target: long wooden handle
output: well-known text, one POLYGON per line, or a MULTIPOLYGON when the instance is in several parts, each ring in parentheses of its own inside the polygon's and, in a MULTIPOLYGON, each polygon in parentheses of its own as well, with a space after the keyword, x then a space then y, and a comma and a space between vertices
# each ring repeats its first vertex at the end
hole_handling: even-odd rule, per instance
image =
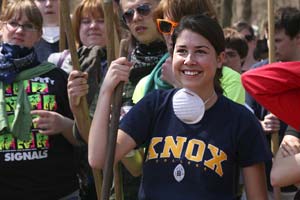
POLYGON ((64 24, 63 19, 62 8, 60 11, 59 21, 60 29, 59 47, 59 51, 61 52, 67 48, 66 45, 66 36, 64 28, 65 27, 64 24))
POLYGON ((269 48, 269 63, 271 63, 275 62, 275 53, 274 36, 275 29, 274 26, 274 4, 273 0, 268 0, 268 30, 269 48))
MULTIPOLYGON (((268 28, 269 46, 269 63, 271 63, 275 62, 275 55, 274 34, 275 30, 274 25, 274 4, 273 0, 268 0, 268 28)), ((278 150, 279 144, 279 140, 278 131, 277 133, 273 133, 271 136, 271 149, 273 154, 277 154, 276 153, 278 150)))
MULTIPOLYGON (((104 172, 103 183, 101 200, 108 200, 109 198, 109 193, 112 183, 113 172, 115 153, 117 134, 119 125, 120 111, 122 104, 122 94, 123 90, 124 82, 120 82, 122 83, 119 83, 115 90, 112 100, 112 108, 110 125, 109 129, 107 153, 106 156, 104 168, 104 172)), ((122 40, 120 44, 120 56, 126 56, 127 54, 126 55, 127 44, 125 40, 122 40)))
POLYGON ((75 70, 80 70, 80 66, 78 58, 77 51, 75 43, 73 28, 72 27, 70 17, 70 12, 69 8, 68 1, 64 0, 60 0, 61 14, 62 14, 64 29, 67 36, 68 46, 71 56, 73 68, 75 70))
MULTIPOLYGON (((64 0, 60 0, 60 4, 62 17, 63 20, 62 20, 67 38, 68 43, 68 47, 70 51, 72 61, 73 69, 76 70, 80 70, 80 67, 76 48, 73 29, 71 23, 70 16, 70 12, 69 8, 68 1, 64 0)), ((88 106, 86 98, 81 98, 81 100, 79 105, 80 113, 82 113, 76 117, 78 117, 76 123, 77 123, 79 127, 87 127, 89 128, 91 123, 88 110, 88 106)), ((97 195, 98 199, 100 199, 101 193, 102 176, 101 172, 93 169, 93 174, 97 195)), ((82 135, 83 139, 87 142, 88 142, 88 134, 84 134, 86 135, 82 135)), ((86 131, 88 133, 89 131, 90 130, 86 131)))
MULTIPOLYGON (((269 46, 269 63, 272 63, 276 61, 275 54, 275 45, 274 36, 275 32, 274 23, 274 1, 272 0, 268 0, 268 28, 269 46)), ((278 132, 276 132, 271 134, 271 150, 274 156, 277 152, 279 147, 279 136, 278 132)), ((275 200, 279 200, 281 199, 280 194, 280 189, 279 187, 275 187, 273 188, 274 198, 275 200)))
MULTIPOLYGON (((110 121, 108 140, 107 142, 108 146, 104 168, 103 173, 103 180, 101 200, 108 200, 110 195, 110 191, 112 184, 114 164, 114 159, 116 142, 118 126, 119 122, 120 111, 122 103, 122 98, 123 82, 116 87, 113 97, 112 104, 111 123, 110 121)), ((112 0, 103 0, 102 5, 103 5, 105 24, 107 40, 107 57, 108 67, 110 64, 116 57, 116 53, 117 51, 115 47, 118 46, 119 40, 116 34, 115 24, 114 19, 115 18, 114 13, 113 4, 112 0)), ((122 199, 123 196, 121 176, 118 165, 115 169, 115 184, 116 198, 117 200, 122 199)), ((121 45, 120 49, 126 48, 121 45)))

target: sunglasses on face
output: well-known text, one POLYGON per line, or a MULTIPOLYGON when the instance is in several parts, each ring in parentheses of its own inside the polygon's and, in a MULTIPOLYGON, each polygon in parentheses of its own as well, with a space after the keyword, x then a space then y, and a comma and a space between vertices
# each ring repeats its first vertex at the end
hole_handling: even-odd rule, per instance
POLYGON ((127 23, 130 23, 133 19, 135 11, 136 12, 140 15, 145 16, 149 15, 151 11, 151 5, 147 4, 143 4, 141 5, 140 5, 134 9, 129 9, 125 12, 124 12, 122 16, 123 20, 127 23))
POLYGON ((160 33, 165 34, 172 34, 174 30, 178 25, 179 24, 170 20, 162 19, 158 19, 156 20, 157 24, 157 27, 160 33))

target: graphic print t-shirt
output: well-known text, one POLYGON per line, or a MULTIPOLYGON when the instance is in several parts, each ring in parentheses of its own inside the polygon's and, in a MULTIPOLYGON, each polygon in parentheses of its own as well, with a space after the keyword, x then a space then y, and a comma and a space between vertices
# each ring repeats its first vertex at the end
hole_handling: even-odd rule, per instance
MULTIPOLYGON (((16 139, 10 134, 0 135, 0 187, 1 199, 57 199, 66 195, 76 190, 77 186, 75 171, 75 165, 72 145, 60 134, 49 136, 44 135, 39 133, 36 124, 32 124, 32 128, 30 134, 32 138, 28 141, 23 141, 16 139)), ((56 68, 46 74, 24 81, 25 90, 31 103, 31 110, 41 110, 54 111, 70 118, 72 117, 68 102, 66 89, 67 83, 67 74, 60 69, 56 68)), ((18 88, 16 83, 5 86, 5 101, 9 124, 11 124, 14 118, 14 112, 16 108, 16 104, 18 88)), ((38 116, 32 116, 33 119, 38 116)))

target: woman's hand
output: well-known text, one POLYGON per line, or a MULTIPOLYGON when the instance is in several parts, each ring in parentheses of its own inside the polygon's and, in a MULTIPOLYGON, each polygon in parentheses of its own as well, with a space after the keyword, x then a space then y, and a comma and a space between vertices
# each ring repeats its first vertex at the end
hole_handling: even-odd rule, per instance
POLYGON ((45 135, 52 135, 61 133, 65 131, 72 126, 73 122, 74 121, 70 119, 66 117, 65 117, 60 114, 56 112, 51 111, 39 110, 35 110, 31 111, 32 116, 33 115, 37 115, 37 117, 33 119, 33 122, 39 130, 39 132, 45 135))
POLYGON ((132 63, 131 63, 124 57, 120 57, 112 62, 107 72, 101 87, 101 90, 108 92, 111 94, 112 94, 117 85, 122 81, 127 82, 128 82, 130 69, 132 67, 132 63))
POLYGON ((299 138, 296 137, 292 135, 285 135, 282 141, 280 146, 282 155, 283 157, 292 156, 298 153, 300 153, 300 142, 299 138))
POLYGON ((278 118, 274 115, 270 113, 271 114, 269 114, 265 116, 263 121, 261 123, 262 126, 264 131, 267 132, 271 133, 275 133, 279 131, 280 127, 280 122, 278 118))
POLYGON ((86 96, 88 92, 88 89, 89 87, 87 83, 88 75, 86 72, 76 71, 76 70, 71 72, 68 79, 68 83, 67 87, 70 107, 73 113, 74 111, 74 109, 79 105, 81 97, 86 96))

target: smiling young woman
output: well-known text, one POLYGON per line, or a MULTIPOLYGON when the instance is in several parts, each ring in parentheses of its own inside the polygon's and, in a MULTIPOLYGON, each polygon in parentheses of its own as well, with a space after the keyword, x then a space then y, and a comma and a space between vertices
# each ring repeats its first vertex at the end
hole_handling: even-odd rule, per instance
MULTIPOLYGON (((139 199, 235 199, 235 178, 237 166, 242 166, 248 199, 267 199, 263 161, 271 159, 261 127, 254 116, 243 106, 233 102, 216 91, 216 84, 214 80, 217 68, 221 66, 225 45, 223 31, 219 24, 213 19, 204 15, 191 15, 183 18, 173 33, 172 40, 174 45, 173 60, 173 69, 176 79, 184 89, 157 90, 149 94, 135 105, 122 120, 119 127, 115 156, 116 162, 121 159, 132 149, 146 145, 145 157, 139 199)), ((122 58, 112 63, 104 80, 100 93, 95 114, 90 131, 89 144, 89 161, 92 167, 102 168, 105 160, 107 142, 107 126, 109 119, 111 97, 115 88, 119 82, 128 80, 130 65, 122 58)))
MULTIPOLYGON (((164 38, 169 52, 172 52, 172 44, 171 35, 181 18, 187 15, 198 14, 204 13, 212 18, 216 18, 216 14, 212 3, 208 0, 165 0, 160 2, 154 13, 155 18, 157 18, 157 27, 164 38)), ((173 74, 171 65, 172 59, 169 54, 165 54, 150 74, 142 79, 137 85, 133 95, 133 102, 136 103, 148 93, 156 89, 168 89, 179 86, 173 74)), ((226 66, 217 68, 215 79, 216 92, 223 94, 230 99, 243 105, 245 102, 245 91, 240 80, 240 74, 226 66)))

